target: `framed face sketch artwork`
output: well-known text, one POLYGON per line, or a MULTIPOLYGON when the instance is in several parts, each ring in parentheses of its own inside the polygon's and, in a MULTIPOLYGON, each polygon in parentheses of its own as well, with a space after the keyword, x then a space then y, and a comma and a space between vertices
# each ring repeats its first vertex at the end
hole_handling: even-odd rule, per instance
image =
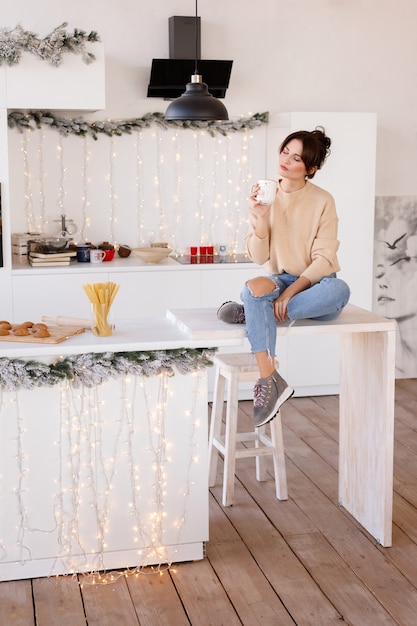
POLYGON ((417 197, 386 196, 376 198, 375 225, 373 311, 386 317, 397 321, 396 364, 396 375, 400 378, 417 378, 417 197))

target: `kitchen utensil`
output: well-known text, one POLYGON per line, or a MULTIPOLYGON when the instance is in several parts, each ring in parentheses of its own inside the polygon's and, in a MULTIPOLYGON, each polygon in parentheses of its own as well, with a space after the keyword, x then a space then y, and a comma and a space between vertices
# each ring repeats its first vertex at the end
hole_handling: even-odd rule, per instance
POLYGON ((42 316, 41 320, 45 323, 50 323, 55 324, 61 326, 69 326, 87 328, 91 328, 93 324, 92 319, 79 318, 63 316, 52 317, 46 316, 42 316))
POLYGON ((64 251, 67 247, 72 238, 62 237, 40 237, 42 238, 32 240, 28 242, 29 246, 29 251, 43 253, 55 253, 64 251))
POLYGON ((171 253, 171 249, 163 247, 164 248, 150 247, 144 247, 140 248, 134 248, 133 251, 134 255, 142 259, 145 263, 154 264, 161 262, 165 258, 171 253))

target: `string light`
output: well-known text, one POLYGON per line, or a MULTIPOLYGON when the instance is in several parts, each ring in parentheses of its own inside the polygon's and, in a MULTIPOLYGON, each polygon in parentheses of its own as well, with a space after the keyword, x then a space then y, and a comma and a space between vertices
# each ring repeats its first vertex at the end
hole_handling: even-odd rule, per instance
POLYGON ((32 179, 31 173, 29 167, 28 140, 28 131, 24 130, 22 134, 21 145, 21 151, 23 155, 24 171, 24 183, 25 215, 26 229, 28 233, 36 232, 36 229, 34 221, 33 208, 32 179))
POLYGON ((90 214, 90 203, 88 197, 88 188, 91 181, 88 174, 88 168, 91 158, 91 152, 89 148, 89 140, 88 136, 84 136, 83 153, 82 185, 82 224, 80 234, 81 232, 81 241, 88 241, 87 231, 91 225, 90 214))
POLYGON ((145 205, 144 194, 143 165, 143 154, 142 150, 143 142, 143 132, 138 132, 135 137, 135 143, 136 153, 135 164, 136 198, 136 221, 137 233, 136 242, 139 247, 140 242, 144 241, 144 209, 145 205))
POLYGON ((44 188, 45 176, 44 157, 43 159, 44 151, 44 143, 45 135, 44 131, 39 133, 38 164, 38 172, 39 194, 40 212, 41 228, 41 232, 43 232, 47 223, 47 212, 45 196, 44 188))
POLYGON ((24 466, 25 456, 23 450, 24 447, 23 438, 24 429, 23 420, 20 413, 17 395, 16 393, 14 400, 17 408, 16 412, 17 432, 17 458, 18 462, 17 483, 15 491, 17 497, 18 515, 19 522, 17 529, 16 545, 19 552, 19 560, 24 563, 26 560, 31 558, 31 550, 26 544, 26 529, 28 524, 27 517, 27 512, 24 500, 24 480, 29 470, 24 466))
POLYGON ((172 136, 174 155, 173 153, 174 175, 174 185, 172 199, 172 210, 173 222, 171 230, 173 234, 172 246, 175 251, 180 252, 178 242, 182 227, 183 216, 180 207, 179 200, 181 196, 182 175, 181 174, 181 153, 179 147, 179 135, 177 131, 172 136))
POLYGON ((109 173, 108 177, 109 185, 110 207, 109 218, 109 234, 107 238, 108 242, 116 243, 115 236, 115 224, 117 220, 117 203, 118 197, 115 188, 114 171, 117 154, 115 147, 115 138, 113 135, 110 139, 109 154, 109 173))
POLYGON ((225 244, 230 252, 239 253, 245 250, 244 238, 247 232, 247 196, 255 173, 257 177, 264 175, 266 164, 266 128, 261 127, 225 135, 217 134, 213 136, 206 129, 188 130, 146 128, 122 139, 117 134, 95 141, 87 136, 76 141, 84 141, 82 158, 73 158, 73 148, 69 139, 46 127, 31 130, 31 142, 25 129, 21 135, 22 168, 24 179, 24 197, 13 197, 12 232, 21 232, 22 215, 28 232, 48 230, 51 218, 46 207, 58 205, 60 214, 70 214, 74 222, 82 225, 80 231, 83 240, 108 240, 116 244, 116 239, 134 247, 150 239, 150 230, 158 240, 167 241, 177 253, 186 253, 190 245, 209 244, 225 244), (99 184, 103 158, 103 144, 107 140, 108 163, 105 179, 109 202, 100 201, 102 189, 94 187, 91 176, 99 184), (55 147, 59 175, 51 175, 54 164, 48 162, 50 146, 55 147), (71 180, 71 198, 82 198, 80 203, 71 201, 71 206, 66 207, 68 181, 71 180), (133 225, 128 211, 134 202, 135 217, 133 225), (39 181, 39 189, 34 187, 34 180, 39 181), (129 204, 129 189, 134 200, 129 204))
POLYGON ((166 211, 164 207, 165 202, 162 197, 162 190, 164 186, 162 178, 162 174, 164 170, 165 158, 160 130, 156 129, 156 141, 157 152, 156 159, 157 159, 156 168, 155 184, 156 188, 156 210, 159 214, 158 239, 164 242, 167 238, 167 220, 166 211))
POLYGON ((201 145, 202 133, 198 132, 194 133, 196 152, 196 163, 197 167, 196 172, 197 196, 196 205, 196 216, 199 221, 199 225, 197 241, 202 243, 206 243, 204 224, 205 213, 203 208, 204 204, 204 200, 203 183, 204 179, 202 166, 203 162, 203 155, 201 151, 201 145))
POLYGON ((66 173, 67 169, 64 165, 64 157, 63 148, 62 137, 63 136, 59 135, 58 142, 56 149, 57 153, 57 157, 59 165, 59 182, 57 203, 59 211, 59 215, 64 215, 65 213, 64 203, 65 193, 65 185, 66 173))
POLYGON ((248 134, 246 131, 241 133, 240 137, 241 141, 241 147, 240 154, 237 159, 236 192, 236 199, 234 204, 235 210, 234 238, 232 252, 237 253, 240 251, 239 246, 240 242, 246 235, 249 229, 249 221, 246 208, 237 199, 241 198, 242 192, 250 188, 252 179, 249 172, 249 162, 248 143, 253 136, 248 134))
POLYGON ((196 478, 203 445, 204 451, 206 434, 199 416, 206 401, 205 372, 197 371, 184 376, 170 376, 165 373, 152 377, 124 376, 96 386, 75 388, 68 379, 49 389, 37 388, 24 392, 1 392, 0 422, 15 424, 16 462, 14 473, 8 464, 8 480, 15 483, 14 491, 5 490, 0 482, 0 503, 2 510, 18 511, 15 516, 9 516, 0 545, 0 557, 7 554, 8 561, 24 563, 37 557, 40 534, 48 537, 42 544, 43 559, 48 550, 56 555, 49 575, 84 571, 83 584, 106 584, 120 577, 143 573, 160 573, 171 566, 187 527, 192 531, 193 520, 187 522, 190 515, 190 499, 200 496, 196 478), (117 572, 107 571, 106 552, 109 544, 116 551, 137 546, 137 565, 117 572), (59 424, 44 415, 33 415, 33 407, 41 403, 48 393, 48 405, 59 409, 59 424), (48 470, 40 502, 34 502, 33 490, 39 477, 38 463, 48 470), (47 419, 42 431, 42 448, 33 445, 33 432, 39 429, 37 419, 47 419), (45 528, 33 523, 40 511, 45 528))

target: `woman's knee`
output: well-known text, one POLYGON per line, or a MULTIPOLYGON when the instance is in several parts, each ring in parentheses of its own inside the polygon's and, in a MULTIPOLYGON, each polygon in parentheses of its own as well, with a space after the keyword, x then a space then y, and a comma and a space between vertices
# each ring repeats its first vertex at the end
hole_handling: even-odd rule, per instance
POLYGON ((327 300, 333 304, 337 316, 350 300, 350 289, 347 283, 341 279, 335 277, 333 278, 327 278, 323 279, 325 288, 325 292, 321 294, 323 301, 327 300))
POLYGON ((337 278, 338 279, 335 279, 336 288, 336 292, 341 303, 343 307, 348 303, 350 296, 350 290, 349 286, 346 282, 341 279, 337 278))
POLYGON ((259 297, 264 295, 268 293, 272 293, 276 288, 275 283, 269 278, 265 276, 259 276, 252 279, 250 279, 246 282, 246 286, 254 297, 259 297))

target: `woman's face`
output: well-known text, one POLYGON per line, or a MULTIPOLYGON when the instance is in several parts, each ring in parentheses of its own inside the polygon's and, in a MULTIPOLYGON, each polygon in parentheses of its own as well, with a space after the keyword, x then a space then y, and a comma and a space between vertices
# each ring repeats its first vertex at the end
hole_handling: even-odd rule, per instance
POLYGON ((279 158, 279 175, 293 181, 302 180, 307 176, 307 173, 305 165, 302 159, 303 145, 300 139, 292 139, 283 149, 280 153, 279 158))
POLYGON ((395 221, 384 231, 377 234, 376 246, 377 260, 376 272, 377 304, 380 313, 388 317, 406 321, 416 317, 415 295, 417 291, 417 237, 408 235, 409 226, 401 221, 395 221))

